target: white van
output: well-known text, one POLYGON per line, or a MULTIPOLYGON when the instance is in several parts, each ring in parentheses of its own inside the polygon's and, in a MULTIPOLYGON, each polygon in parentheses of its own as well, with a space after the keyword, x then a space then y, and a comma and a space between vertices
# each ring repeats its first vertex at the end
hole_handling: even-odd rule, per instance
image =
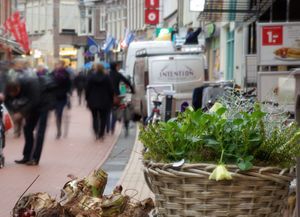
POLYGON ((175 49, 173 43, 170 41, 136 41, 138 42, 133 42, 129 45, 127 53, 125 69, 125 74, 126 76, 130 76, 132 79, 133 73, 133 71, 136 58, 136 52, 139 50, 144 49, 148 50, 146 51, 151 53, 168 52, 173 52, 175 49))
POLYGON ((175 110, 179 110, 182 102, 187 101, 191 106, 192 95, 194 88, 201 86, 204 80, 204 58, 202 52, 176 52, 154 53, 147 53, 145 50, 137 53, 134 69, 133 78, 133 82, 136 92, 133 96, 132 100, 135 114, 141 115, 143 117, 149 116, 149 104, 151 104, 147 98, 147 87, 152 86, 159 86, 172 87, 168 90, 174 91, 175 95, 173 96, 175 103, 175 110))

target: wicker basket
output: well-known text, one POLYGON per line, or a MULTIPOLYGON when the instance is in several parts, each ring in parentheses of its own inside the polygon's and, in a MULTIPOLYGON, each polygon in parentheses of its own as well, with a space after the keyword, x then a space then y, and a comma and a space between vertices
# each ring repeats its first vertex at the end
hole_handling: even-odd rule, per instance
POLYGON ((148 185, 155 195, 156 205, 158 209, 159 216, 168 217, 265 217, 281 217, 284 210, 287 199, 290 181, 295 177, 295 173, 294 169, 284 170, 272 167, 265 168, 259 167, 255 167, 250 171, 242 172, 235 166, 227 166, 228 170, 232 173, 233 181, 215 181, 209 180, 209 176, 216 166, 211 164, 184 164, 180 169, 172 167, 172 164, 165 164, 149 162, 144 162, 145 166, 145 178, 148 185))

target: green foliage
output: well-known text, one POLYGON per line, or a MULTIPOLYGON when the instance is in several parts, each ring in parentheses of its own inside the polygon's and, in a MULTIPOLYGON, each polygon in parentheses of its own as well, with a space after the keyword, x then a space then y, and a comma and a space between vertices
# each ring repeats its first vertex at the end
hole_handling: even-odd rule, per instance
POLYGON ((241 102, 235 103, 235 106, 228 107, 229 103, 223 103, 227 105, 216 110, 218 111, 205 113, 200 110, 196 111, 188 110, 176 118, 169 121, 147 126, 141 130, 139 137, 142 142, 148 150, 145 154, 145 158, 160 162, 174 162, 184 159, 188 162, 194 163, 199 162, 209 162, 221 164, 235 164, 242 170, 246 170, 251 169, 253 165, 270 165, 288 167, 294 165, 296 156, 300 154, 300 132, 296 124, 280 126, 284 124, 279 121, 276 126, 269 113, 263 112, 262 106, 254 102, 250 103, 243 107, 241 102))

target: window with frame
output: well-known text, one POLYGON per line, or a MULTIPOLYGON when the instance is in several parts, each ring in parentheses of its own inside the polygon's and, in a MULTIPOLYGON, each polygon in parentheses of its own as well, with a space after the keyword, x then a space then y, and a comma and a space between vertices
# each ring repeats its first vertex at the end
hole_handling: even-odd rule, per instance
POLYGON ((101 6, 103 7, 100 7, 100 23, 99 21, 100 29, 99 27, 100 31, 105 31, 106 29, 106 10, 105 6, 101 6))
POLYGON ((93 35, 94 33, 94 12, 93 8, 89 7, 85 8, 82 8, 80 11, 80 35, 93 35))

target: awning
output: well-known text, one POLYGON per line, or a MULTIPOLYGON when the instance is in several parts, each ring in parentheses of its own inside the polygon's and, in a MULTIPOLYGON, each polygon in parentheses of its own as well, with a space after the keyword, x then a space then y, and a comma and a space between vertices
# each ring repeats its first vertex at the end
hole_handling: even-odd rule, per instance
POLYGON ((24 54, 25 53, 18 43, 12 40, 2 36, 0 36, 0 44, 10 47, 12 50, 20 54, 24 54))
POLYGON ((267 10, 269 9, 275 0, 206 0, 204 10, 200 14, 199 19, 205 21, 211 21, 215 22, 220 21, 228 21, 247 22, 254 21, 267 10))

